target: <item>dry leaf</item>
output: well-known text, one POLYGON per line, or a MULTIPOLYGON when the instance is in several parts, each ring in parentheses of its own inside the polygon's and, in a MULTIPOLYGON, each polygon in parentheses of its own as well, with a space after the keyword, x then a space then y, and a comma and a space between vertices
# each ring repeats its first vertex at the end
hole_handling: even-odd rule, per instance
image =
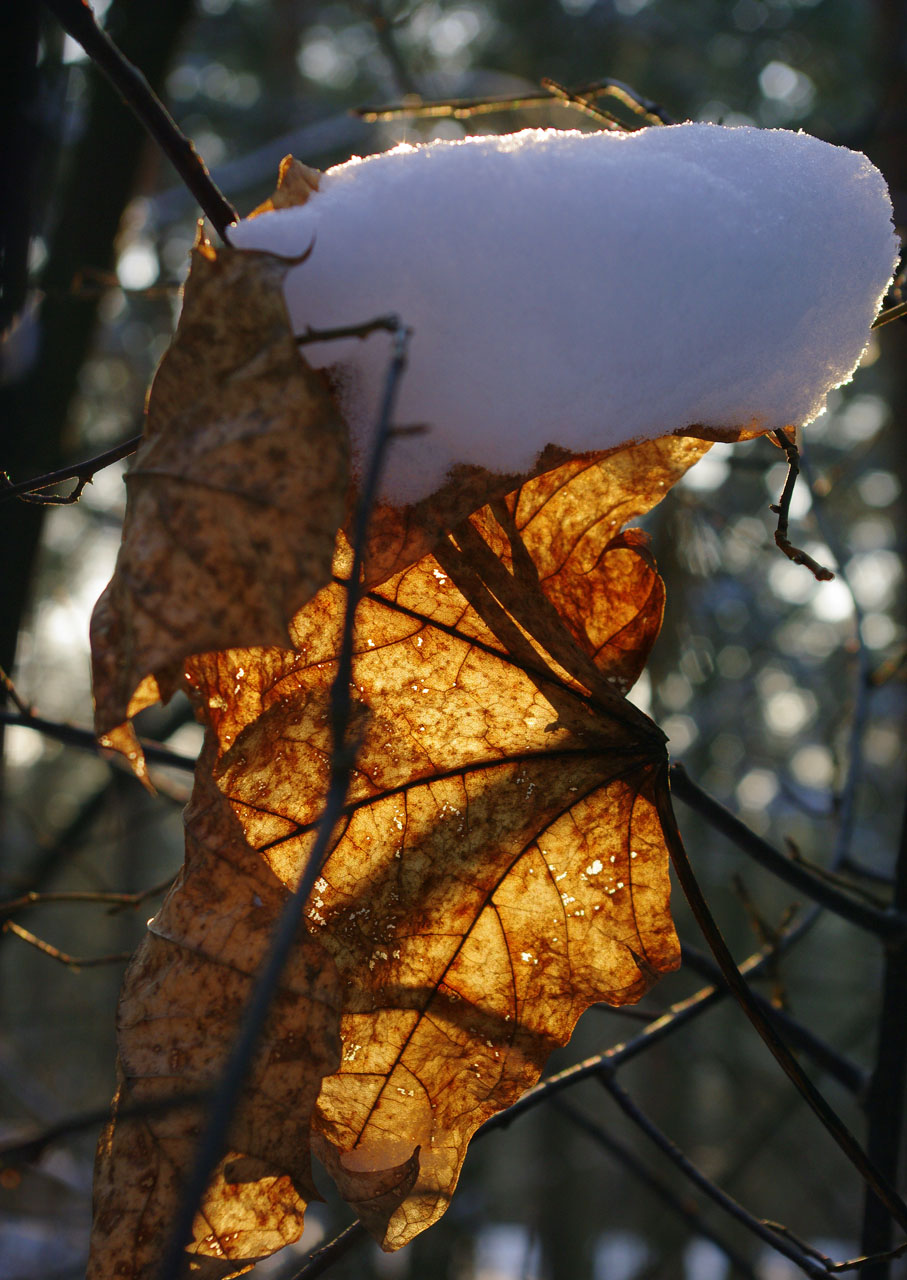
MULTIPOLYGON (((680 957, 668 907, 668 870, 655 799, 666 787, 666 757, 662 733, 622 695, 641 671, 661 620, 663 588, 641 533, 620 530, 624 519, 652 507, 706 446, 672 439, 636 446, 599 463, 575 459, 475 513, 416 563, 371 590, 359 607, 352 693, 358 756, 343 818, 306 910, 312 949, 340 980, 342 1059, 336 1071, 323 1056, 309 1067, 320 1092, 313 1120, 315 1151, 383 1248, 396 1249, 444 1213, 474 1130, 535 1082, 551 1049, 564 1043, 589 1003, 634 1001, 680 957)), ((215 651, 188 660, 185 673, 209 732, 187 825, 187 872, 152 925, 155 939, 129 977, 120 1013, 120 1054, 147 1076, 167 1076, 178 1055, 184 1087, 194 1087, 226 1043, 198 1035, 211 1018, 204 985, 190 977, 199 1005, 187 1019, 174 1018, 165 980, 145 981, 143 963, 192 976, 199 949, 213 962, 257 892, 263 916, 276 917, 282 889, 297 884, 317 830, 332 749, 328 705, 347 595, 341 579, 310 600, 292 624, 294 648, 215 651)), ((289 1173, 302 1198, 307 1194, 303 1172, 285 1156, 283 1098, 272 1095, 262 1110, 250 1094, 245 1146, 233 1132, 230 1148, 264 1162, 273 1177, 289 1173)), ((129 1165, 117 1175, 119 1123, 100 1157, 99 1187, 127 1185, 118 1204, 125 1221, 138 1194, 129 1165)), ((265 1229, 276 1236, 298 1231, 298 1209, 273 1205, 247 1253, 235 1248, 236 1270, 262 1247, 265 1229)), ((169 1218, 160 1205, 142 1224, 160 1242, 169 1218)), ((166 1150, 174 1165, 189 1158, 185 1133, 166 1150)), ((318 1004, 319 1034, 328 1042, 327 998, 318 1004)), ((342 580, 350 559, 342 539, 334 570, 342 580)), ((98 1234, 98 1277, 103 1273, 104 1237, 98 1234)), ((302 1023, 314 1016, 303 999, 302 1023)))
POLYGON ((280 286, 290 264, 270 255, 213 248, 200 239, 195 248, 178 329, 150 390, 144 439, 127 477, 129 498, 123 540, 114 577, 95 609, 92 623, 96 724, 103 744, 123 749, 141 770, 140 754, 128 721, 142 708, 180 685, 183 659, 193 653, 239 645, 286 643, 289 619, 329 578, 335 533, 346 509, 348 453, 346 432, 320 376, 310 370, 300 356, 290 330, 280 286))
POLYGON ((277 187, 271 196, 253 210, 249 217, 253 217, 278 209, 303 205, 319 189, 321 172, 304 164, 291 155, 286 155, 282 160, 279 166, 277 187))

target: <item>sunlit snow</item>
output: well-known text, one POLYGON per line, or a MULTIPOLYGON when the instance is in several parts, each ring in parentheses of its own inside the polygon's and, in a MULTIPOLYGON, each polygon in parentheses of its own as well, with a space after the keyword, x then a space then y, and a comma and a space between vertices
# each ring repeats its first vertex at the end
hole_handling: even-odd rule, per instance
MULTIPOLYGON (((396 311, 415 333, 395 420, 429 425, 427 433, 395 441, 385 495, 408 502, 430 493, 457 461, 509 472, 525 471, 548 442, 586 452, 691 426, 772 428, 808 422, 822 410, 828 391, 851 377, 892 272, 897 247, 884 179, 864 156, 796 132, 690 124, 624 134, 533 131, 396 149, 331 169, 308 205, 258 216, 231 229, 233 244, 296 256, 312 245, 312 255, 287 277, 286 294, 295 329, 337 327, 396 311)), ((344 404, 360 459, 374 423, 388 357, 387 336, 306 347, 312 364, 342 366, 344 404)))

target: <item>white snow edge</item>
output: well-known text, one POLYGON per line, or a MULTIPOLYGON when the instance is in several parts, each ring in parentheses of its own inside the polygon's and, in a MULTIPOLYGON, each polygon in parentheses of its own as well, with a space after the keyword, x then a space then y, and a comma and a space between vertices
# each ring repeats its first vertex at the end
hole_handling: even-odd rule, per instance
MULTIPOLYGON (((312 245, 309 259, 289 272, 284 289, 294 330, 339 327, 394 311, 414 332, 396 422, 429 424, 427 433, 394 441, 383 496, 406 503, 432 494, 455 463, 472 463, 499 472, 526 472, 549 442, 582 453, 689 428, 769 430, 808 423, 823 410, 829 390, 849 380, 867 344, 869 329, 890 281, 898 251, 885 181, 866 156, 801 133, 689 123, 625 135, 538 130, 397 148, 330 169, 308 204, 255 217, 229 229, 234 246, 296 256, 312 245)), ((369 444, 388 361, 387 340, 377 336, 305 347, 305 355, 315 367, 340 366, 342 401, 359 459, 369 444)))

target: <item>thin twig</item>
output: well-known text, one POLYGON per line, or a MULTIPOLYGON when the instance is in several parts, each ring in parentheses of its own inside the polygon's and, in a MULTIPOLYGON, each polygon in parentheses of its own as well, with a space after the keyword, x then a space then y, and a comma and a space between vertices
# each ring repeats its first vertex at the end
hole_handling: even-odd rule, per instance
MULTIPOLYGON (((0 1168, 35 1162, 47 1147, 69 1136, 107 1123, 110 1118, 110 1107, 106 1106, 61 1120, 28 1137, 11 1139, 0 1144, 0 1168)), ((118 1120, 133 1119, 162 1114, 175 1110, 196 1106, 207 1101, 210 1095, 205 1092, 193 1092, 172 1097, 125 1104, 118 1109, 118 1120)))
POLYGON ((395 90, 404 95, 413 95, 418 93, 418 88, 406 59, 400 49, 395 30, 395 21, 388 17, 380 0, 364 0, 356 6, 366 16, 374 31, 378 45, 391 70, 395 90))
POLYGON ((310 1255, 299 1271, 294 1273, 288 1280, 312 1280, 321 1275, 340 1258, 356 1246, 368 1240, 368 1232, 359 1219, 358 1218, 329 1242, 310 1255))
POLYGON ((83 905, 88 904, 108 905, 110 915, 122 909, 135 908, 151 898, 166 892, 173 883, 174 877, 170 876, 166 880, 147 889, 133 893, 125 893, 94 891, 51 892, 47 893, 32 891, 13 898, 0 901, 0 917, 9 916, 21 910, 41 905, 66 903, 83 905))
POLYGON ((618 1082, 613 1071, 601 1073, 599 1079, 601 1084, 610 1094, 621 1110, 662 1152, 689 1180, 733 1218, 774 1249, 790 1259, 808 1275, 820 1279, 827 1275, 827 1269, 786 1238, 785 1234, 773 1229, 766 1221, 757 1218, 703 1174, 662 1130, 640 1109, 618 1082))
POLYGON ((140 71, 126 58, 109 37, 97 24, 91 9, 83 0, 44 0, 63 27, 82 47, 97 67, 105 74, 163 151, 220 235, 225 241, 227 227, 238 220, 238 214, 217 187, 190 139, 184 135, 140 71))
POLYGON ((292 949, 298 942, 305 906, 332 841, 336 824, 342 813, 358 744, 347 740, 352 704, 350 693, 353 661, 356 610, 362 595, 361 577, 369 521, 379 490, 394 405, 406 362, 409 330, 398 325, 367 471, 358 499, 352 535, 354 552, 336 672, 330 695, 330 714, 333 742, 330 779, 315 842, 297 889, 287 900, 274 931, 269 953, 244 1012, 240 1030, 215 1093, 192 1169, 185 1184, 163 1256, 159 1280, 176 1280, 183 1270, 186 1243, 191 1237, 194 1218, 212 1173, 222 1153, 223 1144, 281 976, 292 949))
POLYGON ((70 505, 78 501, 84 488, 100 470, 134 453, 142 442, 142 435, 137 435, 110 449, 84 462, 17 483, 12 482, 6 472, 0 472, 0 502, 17 497, 25 501, 46 505, 70 505), (63 496, 45 496, 41 491, 74 478, 78 483, 70 494, 63 496))
MULTIPOLYGON (((369 122, 385 121, 409 117, 463 119, 476 115, 543 106, 558 102, 587 111, 591 102, 598 97, 609 96, 615 98, 645 125, 663 125, 673 123, 673 119, 656 103, 643 97, 625 83, 612 79, 588 82, 571 88, 564 88, 551 81, 543 81, 543 91, 514 96, 510 95, 479 98, 455 98, 425 102, 417 101, 354 109, 352 114, 369 122)), ((600 107, 593 114, 600 115, 600 107)))
POLYGON ((6 920, 2 926, 2 930, 13 934, 43 954, 76 972, 84 968, 96 967, 127 962, 131 957, 132 951, 107 954, 102 956, 85 958, 75 957, 57 948, 11 920, 6 920))
MULTIPOLYGON (((0 724, 20 726, 31 729, 66 745, 80 748, 106 755, 98 744, 94 730, 74 726, 64 722, 47 720, 32 712, 26 714, 10 712, 0 709, 0 724)), ((176 753, 157 741, 140 739, 140 744, 147 760, 151 763, 194 772, 196 760, 176 753)), ((116 755, 110 755, 109 759, 118 764, 116 755)), ((124 760, 123 767, 129 769, 124 760)))
POLYGON ((590 97, 561 85, 552 79, 547 77, 541 80, 542 87, 567 106, 572 107, 591 117, 603 125, 610 131, 623 133, 627 131, 616 116, 605 108, 599 105, 590 97))
POLYGON ((839 1273, 854 1270, 860 1270, 864 1272, 863 1280, 870 1274, 868 1270, 864 1270, 871 1265, 879 1263, 886 1263, 898 1259, 907 1253, 907 1241, 897 1247, 880 1254, 866 1255, 859 1257, 830 1266, 828 1270, 833 1273, 839 1273))
POLYGON ((842 860, 840 871, 833 870, 804 857, 792 840, 786 838, 785 842, 788 846, 791 858, 806 868, 814 875, 860 899, 882 911, 887 911, 889 906, 888 899, 854 881, 861 876, 874 883, 885 885, 890 889, 893 882, 889 876, 862 868, 848 860, 842 860))
POLYGON ((777 430, 772 433, 786 455, 788 464, 788 470, 781 496, 777 504, 771 504, 770 510, 778 516, 777 528, 774 536, 776 544, 793 563, 804 566, 809 569, 818 581, 834 580, 835 574, 821 565, 804 551, 795 547, 789 540, 789 511, 791 501, 800 469, 799 451, 795 443, 783 431, 777 430))
POLYGON ((687 857, 666 788, 659 788, 657 794, 658 811, 674 869, 695 918, 733 994, 756 1030, 791 1082, 841 1150, 901 1226, 907 1230, 907 1207, 888 1177, 879 1171, 847 1127, 808 1078, 770 1021, 754 999, 748 985, 742 977, 712 915, 687 857))
POLYGON ((881 327, 897 319, 907 316, 907 300, 884 310, 876 317, 871 326, 873 330, 881 327))
POLYGON ((18 692, 15 685, 3 667, 0 667, 0 686, 10 700, 16 707, 21 715, 28 716, 32 715, 32 709, 25 701, 18 692))
POLYGON ((772 846, 694 782, 681 764, 674 764, 670 770, 671 791, 676 796, 762 866, 819 904, 852 923, 884 939, 891 940, 904 937, 907 932, 907 912, 888 909, 881 910, 853 896, 818 876, 801 862, 787 857, 772 846))
MULTIPOLYGON (((805 1052, 845 1088, 859 1098, 863 1097, 869 1082, 868 1073, 835 1049, 805 1025, 785 1010, 777 1008, 753 989, 752 997, 784 1031, 795 1047, 805 1052)), ((683 949, 683 962, 700 975, 707 978, 714 983, 727 986, 719 968, 711 958, 685 943, 683 949)))
POLYGON ((563 1098, 553 1098, 550 1104, 554 1109, 568 1118, 582 1132, 616 1159, 622 1167, 639 1179, 661 1202, 682 1219, 693 1232, 710 1240, 722 1251, 737 1272, 751 1280, 757 1280, 755 1273, 747 1261, 711 1227, 696 1204, 678 1194, 670 1184, 647 1167, 628 1146, 618 1140, 600 1125, 563 1098))
POLYGON ((355 337, 362 339, 379 330, 396 333, 399 328, 399 319, 393 315, 385 315, 361 324, 330 328, 318 330, 309 326, 304 333, 295 336, 295 341, 299 346, 315 343, 332 341, 355 337))

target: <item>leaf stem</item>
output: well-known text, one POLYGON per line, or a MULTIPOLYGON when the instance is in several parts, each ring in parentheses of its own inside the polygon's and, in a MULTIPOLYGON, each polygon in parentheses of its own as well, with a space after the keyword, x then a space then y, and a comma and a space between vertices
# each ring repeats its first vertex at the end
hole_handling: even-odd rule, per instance
POLYGON ((63 27, 82 47, 95 64, 108 78, 171 162, 206 215, 225 242, 227 227, 238 220, 238 214, 217 187, 190 139, 182 132, 137 67, 129 61, 97 23, 86 0, 44 0, 63 27))
POLYGON ((833 580, 836 574, 821 565, 804 551, 794 546, 789 539, 789 508, 800 470, 799 451, 796 444, 783 431, 777 430, 772 433, 787 457, 788 470, 781 496, 778 503, 770 505, 770 510, 778 516, 777 528, 774 536, 776 545, 793 563, 807 567, 818 581, 833 580))

